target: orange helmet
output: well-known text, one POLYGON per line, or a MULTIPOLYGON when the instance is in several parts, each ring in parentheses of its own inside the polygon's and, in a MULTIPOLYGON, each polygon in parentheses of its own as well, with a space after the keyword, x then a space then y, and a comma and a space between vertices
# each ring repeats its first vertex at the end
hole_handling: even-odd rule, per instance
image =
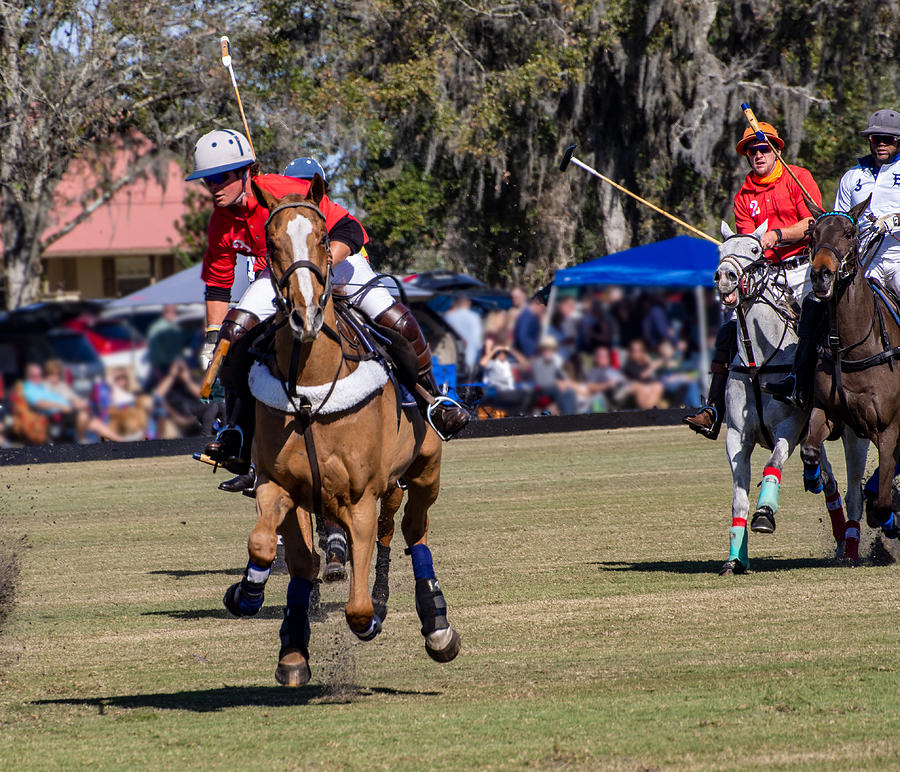
MULTIPOLYGON (((777 130, 770 124, 766 122, 759 122, 759 127, 772 143, 780 152, 784 146, 784 142, 780 137, 777 130)), ((747 146, 758 141, 755 132, 747 126, 741 139, 736 146, 736 152, 740 155, 745 155, 747 146)))

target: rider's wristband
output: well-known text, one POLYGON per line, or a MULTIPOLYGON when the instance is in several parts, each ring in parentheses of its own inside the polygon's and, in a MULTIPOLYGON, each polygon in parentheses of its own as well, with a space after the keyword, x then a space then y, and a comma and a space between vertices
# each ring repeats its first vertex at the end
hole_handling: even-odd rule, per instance
POLYGON ((218 339, 220 329, 220 325, 209 325, 206 329, 206 333, 205 342, 215 344, 218 339))
POLYGON ((782 242, 782 232, 781 230, 776 228, 772 231, 776 234, 777 240, 776 244, 782 242))

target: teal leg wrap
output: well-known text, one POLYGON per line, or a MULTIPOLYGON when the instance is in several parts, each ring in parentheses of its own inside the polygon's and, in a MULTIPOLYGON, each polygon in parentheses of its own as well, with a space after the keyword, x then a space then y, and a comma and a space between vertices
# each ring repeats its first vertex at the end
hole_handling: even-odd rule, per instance
POLYGON ((730 529, 730 545, 729 560, 739 560, 745 567, 749 567, 749 562, 747 532, 747 525, 742 526, 732 526, 730 529))
POLYGON ((757 510, 765 506, 769 507, 774 515, 778 509, 778 495, 780 483, 773 475, 766 475, 763 479, 757 504, 757 510))

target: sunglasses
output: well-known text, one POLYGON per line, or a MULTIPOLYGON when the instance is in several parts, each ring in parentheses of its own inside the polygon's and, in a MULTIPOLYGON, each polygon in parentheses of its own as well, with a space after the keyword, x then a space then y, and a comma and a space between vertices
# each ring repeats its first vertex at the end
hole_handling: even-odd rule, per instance
POLYGON ((891 145, 897 144, 900 139, 896 135, 872 134, 869 138, 870 143, 874 145, 880 144, 891 145))
POLYGON ((752 156, 758 153, 767 154, 771 153, 772 149, 767 145, 760 145, 756 146, 750 147, 747 150, 747 155, 752 156))
POLYGON ((225 172, 209 175, 203 178, 203 182, 208 186, 213 186, 222 184, 231 178, 237 178, 237 172, 233 170, 230 170, 225 172))

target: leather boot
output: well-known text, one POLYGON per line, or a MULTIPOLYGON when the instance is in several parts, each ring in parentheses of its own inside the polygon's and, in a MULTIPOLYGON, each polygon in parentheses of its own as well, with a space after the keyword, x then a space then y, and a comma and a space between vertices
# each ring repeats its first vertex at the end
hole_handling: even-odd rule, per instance
POLYGON ((218 486, 223 490, 238 491, 247 487, 223 487, 231 483, 240 484, 240 478, 249 476, 250 469, 250 453, 255 426, 255 401, 248 387, 248 376, 252 358, 248 353, 254 337, 246 334, 258 324, 258 319, 253 313, 231 308, 222 325, 219 336, 231 340, 231 347, 219 373, 219 377, 225 390, 226 414, 227 424, 212 442, 208 443, 205 450, 207 456, 239 477, 218 486))
POLYGON ((228 492, 237 492, 252 491, 254 487, 256 479, 255 471, 252 464, 246 474, 240 474, 235 477, 220 483, 218 489, 228 492))
POLYGON ((442 401, 443 397, 433 377, 431 351, 413 314, 404 304, 397 302, 374 319, 375 323, 399 332, 411 345, 417 358, 418 378, 417 383, 421 388, 419 396, 423 398, 420 402, 420 408, 426 396, 428 397, 424 412, 438 432, 443 438, 448 439, 463 429, 471 418, 470 414, 460 406, 449 401, 442 401))
POLYGON ((800 408, 807 404, 811 396, 817 358, 817 353, 815 341, 807 339, 799 339, 791 372, 781 381, 771 382, 760 385, 763 391, 770 394, 777 400, 791 405, 800 408))
POLYGON ((707 403, 695 413, 684 417, 681 421, 698 433, 712 440, 717 439, 725 414, 725 392, 728 375, 728 369, 726 364, 714 361, 711 365, 712 375, 707 403))

